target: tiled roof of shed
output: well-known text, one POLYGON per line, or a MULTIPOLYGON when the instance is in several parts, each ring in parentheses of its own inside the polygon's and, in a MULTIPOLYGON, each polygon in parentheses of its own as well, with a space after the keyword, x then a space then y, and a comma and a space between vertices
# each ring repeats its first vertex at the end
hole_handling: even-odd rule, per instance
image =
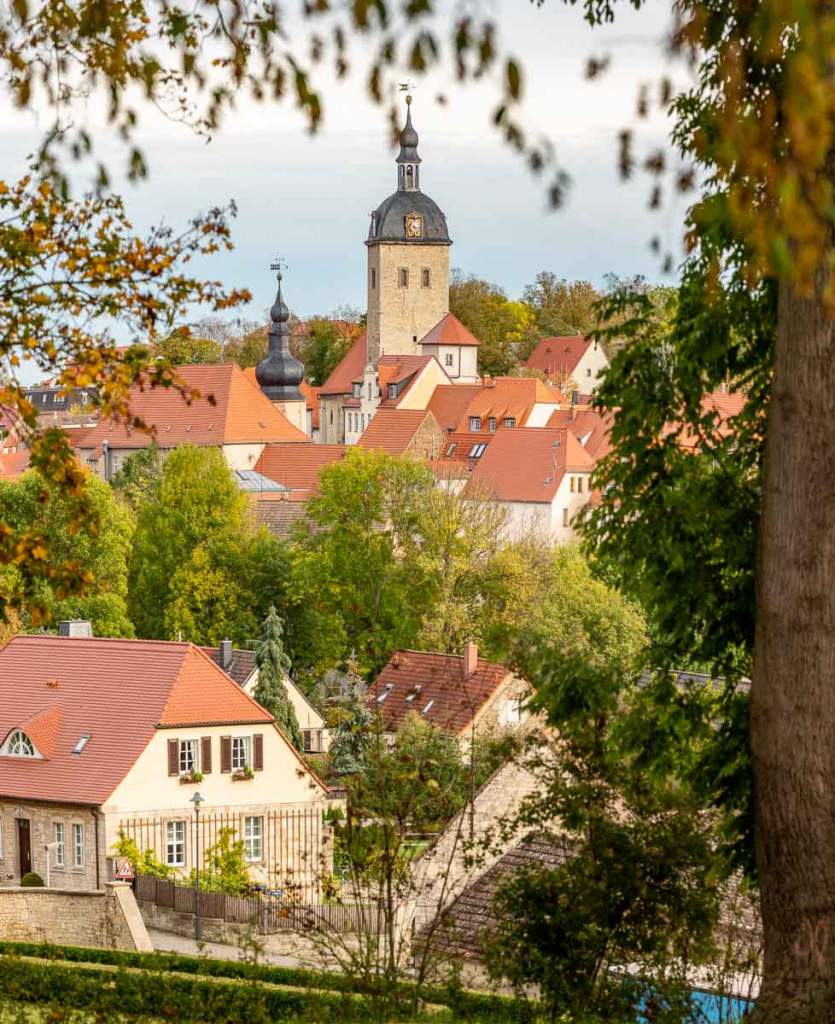
POLYGON ((394 732, 412 712, 441 729, 457 734, 464 732, 511 672, 506 666, 478 658, 475 672, 469 677, 464 677, 464 656, 406 650, 401 650, 394 653, 369 690, 369 704, 381 713, 386 731, 394 732))
POLYGON ((254 468, 264 476, 297 491, 313 493, 318 489, 319 476, 325 467, 342 459, 347 449, 346 445, 325 445, 309 442, 272 445, 266 446, 254 468))
POLYGON ((132 640, 18 635, 0 649, 0 739, 29 722, 42 742, 52 743, 52 751, 42 760, 0 756, 0 797, 101 805, 131 768, 152 737, 157 725, 168 726, 273 722, 272 716, 245 693, 199 649, 190 644, 132 640), (71 753, 83 733, 91 737, 80 754, 71 753))

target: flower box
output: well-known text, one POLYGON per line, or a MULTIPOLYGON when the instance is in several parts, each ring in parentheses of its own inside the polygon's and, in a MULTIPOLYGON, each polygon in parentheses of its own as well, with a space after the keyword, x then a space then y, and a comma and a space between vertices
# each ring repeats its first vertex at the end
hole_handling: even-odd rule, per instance
POLYGON ((189 772, 191 773, 181 774, 179 778, 180 784, 183 785, 198 784, 203 781, 204 775, 200 772, 189 772))

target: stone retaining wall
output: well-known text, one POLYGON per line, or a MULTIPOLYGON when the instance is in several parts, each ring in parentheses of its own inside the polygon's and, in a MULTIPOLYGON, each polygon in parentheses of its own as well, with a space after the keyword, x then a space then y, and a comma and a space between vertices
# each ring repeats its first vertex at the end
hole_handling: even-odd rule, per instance
POLYGON ((45 888, 0 888, 0 939, 8 941, 32 941, 63 945, 148 951, 153 948, 130 886, 120 883, 108 883, 104 889, 83 892, 45 888))

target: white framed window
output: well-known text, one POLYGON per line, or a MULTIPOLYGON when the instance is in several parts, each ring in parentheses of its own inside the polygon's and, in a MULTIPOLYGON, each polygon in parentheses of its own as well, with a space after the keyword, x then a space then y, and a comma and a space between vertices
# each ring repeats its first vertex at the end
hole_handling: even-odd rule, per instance
POLYGON ((571 476, 569 479, 570 485, 570 492, 573 493, 575 492, 575 477, 571 476))
POLYGON ((259 816, 246 816, 244 820, 244 844, 245 856, 247 861, 259 861, 263 859, 263 817, 259 816))
POLYGON ((504 420, 504 426, 508 428, 514 428, 516 425, 516 417, 506 417, 504 420))
POLYGON ((84 825, 81 823, 73 823, 72 828, 73 852, 73 867, 78 868, 83 868, 84 864, 84 825))
POLYGON ((481 429, 481 418, 477 416, 470 416, 469 419, 469 430, 472 432, 479 432, 481 429))
POLYGON ((61 868, 65 867, 65 826, 63 822, 53 822, 53 837, 55 844, 55 866, 61 868))
POLYGON ((569 527, 569 508, 563 508, 563 512, 562 523, 563 527, 569 527))
POLYGON ((10 756, 17 757, 28 757, 33 758, 37 756, 34 745, 29 737, 21 730, 14 730, 10 735, 6 743, 5 753, 10 756))
POLYGON ((179 740, 179 771, 181 775, 187 775, 194 771, 198 771, 198 741, 195 739, 179 740))
POLYGON ((509 698, 506 704, 506 720, 507 724, 512 725, 520 724, 522 721, 522 704, 523 702, 521 698, 509 698))
POLYGON ((495 417, 490 417, 488 420, 488 430, 491 432, 495 432, 497 426, 497 422, 495 417))
POLYGON ((231 766, 233 771, 242 770, 251 765, 251 759, 250 755, 251 745, 251 737, 247 736, 236 736, 232 737, 231 748, 231 766))
POLYGON ((583 493, 583 477, 578 477, 577 480, 577 487, 578 493, 583 493))
POLYGON ((454 361, 452 353, 446 353, 444 359, 446 367, 452 367, 454 361))
POLYGON ((166 863, 170 866, 185 866, 185 828, 186 824, 184 820, 171 820, 167 824, 166 863))

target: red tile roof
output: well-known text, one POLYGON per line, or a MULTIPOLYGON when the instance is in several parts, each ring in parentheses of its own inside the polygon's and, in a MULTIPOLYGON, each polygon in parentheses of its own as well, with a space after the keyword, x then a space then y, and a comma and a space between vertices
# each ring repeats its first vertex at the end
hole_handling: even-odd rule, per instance
POLYGON ((25 449, 14 453, 0 454, 0 480, 8 480, 13 481, 17 479, 28 469, 30 454, 29 450, 25 449))
POLYGON ((478 346, 482 344, 454 314, 448 312, 420 341, 420 345, 478 346))
POLYGON ((441 452, 441 458, 444 462, 449 461, 456 461, 464 463, 474 464, 477 459, 484 456, 484 452, 479 455, 471 455, 476 445, 489 445, 494 435, 493 433, 479 433, 460 431, 448 435, 441 452))
MULTIPOLYGON (((198 390, 202 396, 189 406, 175 389, 161 387, 131 390, 130 404, 132 413, 156 429, 156 442, 163 448, 184 444, 211 445, 306 440, 306 435, 291 424, 258 388, 252 385, 237 364, 184 365, 176 369, 187 385, 198 390)), ((150 442, 147 434, 104 419, 75 444, 82 449, 99 448, 105 441, 113 448, 145 448, 150 442)))
MULTIPOLYGON (((394 455, 402 454, 408 450, 414 441, 417 434, 427 421, 437 434, 441 434, 440 428, 431 413, 426 410, 411 410, 396 408, 387 408, 380 406, 357 442, 359 447, 382 449, 394 455)), ((439 435, 436 455, 440 453, 442 442, 439 435)))
POLYGON ((43 635, 14 637, 0 651, 0 742, 15 728, 31 727, 33 743, 46 745, 44 761, 0 756, 0 797, 57 801, 97 805, 103 803, 127 774, 152 737, 157 726, 188 726, 255 722, 268 724, 274 719, 244 692, 208 657, 191 644, 91 638, 66 638, 43 635), (71 753, 82 734, 91 736, 80 755, 71 753))
POLYGON ((361 376, 367 359, 367 332, 363 331, 356 339, 346 354, 330 375, 327 381, 319 389, 320 395, 343 394, 351 392, 353 381, 361 376))
POLYGON ((524 364, 528 367, 541 370, 548 378, 564 381, 572 375, 592 341, 579 335, 543 338, 524 364))
POLYGON ((447 431, 454 431, 461 422, 468 407, 480 390, 481 385, 450 385, 438 385, 434 391, 428 407, 442 428, 447 431))
POLYGON ((603 412, 593 409, 576 409, 572 412, 571 408, 556 410, 549 419, 547 427, 564 427, 570 430, 572 434, 580 440, 588 454, 596 461, 606 455, 610 449, 610 433, 614 417, 608 412, 603 412))
POLYGON ((379 386, 381 391, 381 406, 395 407, 408 392, 424 368, 435 360, 434 356, 424 355, 383 355, 378 361, 377 369, 379 386), (389 384, 399 384, 396 398, 388 399, 388 388, 389 384))
POLYGON ((487 494, 500 501, 551 503, 566 471, 591 472, 594 462, 574 435, 564 428, 516 428, 498 430, 482 458, 477 463, 465 490, 487 494))
POLYGON ((449 732, 460 734, 469 728, 481 710, 512 672, 507 667, 478 658, 475 672, 468 678, 464 678, 464 656, 406 650, 400 650, 395 653, 369 689, 369 704, 381 713, 385 730, 393 733, 413 711, 426 721, 449 732))
POLYGON ((323 468, 342 459, 347 449, 346 445, 326 445, 307 442, 266 446, 254 469, 268 478, 293 489, 313 494, 318 488, 319 477, 323 468))
POLYGON ((481 418, 483 431, 487 432, 489 418, 495 418, 499 427, 506 417, 515 418, 517 427, 524 426, 535 405, 555 405, 564 404, 565 400, 560 391, 535 378, 505 377, 485 378, 457 425, 458 432, 468 430, 470 417, 477 416, 481 418))

